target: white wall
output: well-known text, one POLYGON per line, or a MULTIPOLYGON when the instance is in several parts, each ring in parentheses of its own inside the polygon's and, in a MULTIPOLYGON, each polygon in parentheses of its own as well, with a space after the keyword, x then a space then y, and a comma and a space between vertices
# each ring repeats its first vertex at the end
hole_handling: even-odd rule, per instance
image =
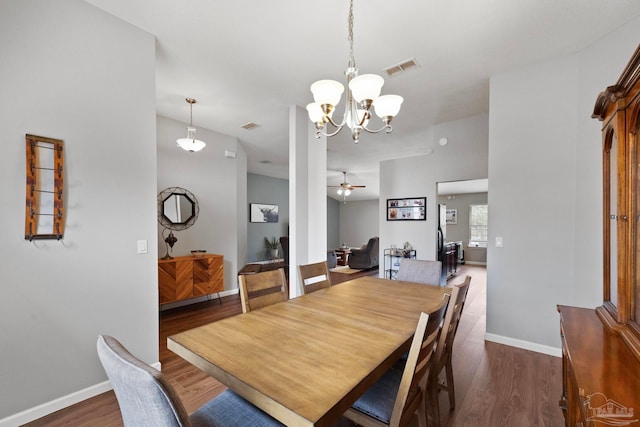
POLYGON ((400 245, 408 240, 416 251, 418 259, 436 260, 437 198, 437 182, 487 178, 488 122, 488 115, 484 114, 439 125, 433 129, 433 141, 425 142, 435 150, 429 155, 385 161, 380 163, 380 199, 379 203, 380 217, 380 259, 383 260, 383 250, 392 244, 400 245), (427 197, 427 221, 386 221, 386 198, 410 198, 423 196, 427 197), (445 147, 434 143, 442 137, 447 137, 449 142, 445 147))
MULTIPOLYGON (((168 187, 181 187, 191 191, 198 200, 200 210, 198 218, 193 226, 185 230, 173 232, 178 240, 172 251, 173 256, 190 255, 190 250, 203 249, 209 253, 224 254, 224 285, 226 290, 237 288, 237 272, 246 262, 246 258, 238 259, 239 246, 246 248, 247 219, 246 186, 246 154, 236 138, 202 128, 197 128, 197 137, 206 142, 207 146, 202 151, 195 153, 184 151, 176 146, 176 139, 186 135, 186 123, 164 117, 158 115, 157 122, 158 143, 157 148, 157 193, 168 187), (236 152, 236 158, 225 157, 225 151, 236 152)), ((165 243, 160 237, 163 227, 158 224, 158 252, 162 257, 166 252, 165 243)))
POLYGON ((339 244, 345 243, 350 247, 358 247, 367 243, 371 237, 379 236, 379 223, 380 213, 378 200, 368 200, 364 201, 347 201, 347 204, 339 202, 340 216, 340 233, 339 244))
POLYGON ((0 191, 5 203, 0 213, 0 281, 0 327, 0 425, 17 425, 104 390, 106 377, 95 351, 98 333, 115 335, 136 354, 149 363, 158 362, 157 272, 156 267, 156 171, 154 38, 79 0, 26 0, 0 2, 0 124, 3 152, 0 158, 0 191), (25 162, 25 137, 26 133, 64 139, 66 226, 64 241, 24 241, 25 162), (137 240, 148 240, 149 254, 137 255, 137 240))
POLYGON ((636 20, 624 28, 577 54, 497 76, 491 79, 491 95, 489 169, 490 242, 500 235, 504 240, 504 248, 497 248, 490 243, 488 250, 487 319, 488 338, 498 341, 528 343, 559 353, 560 342, 556 304, 563 304, 594 307, 602 303, 602 223, 601 144, 600 123, 590 117, 598 93, 615 82, 640 40, 640 20, 636 20))

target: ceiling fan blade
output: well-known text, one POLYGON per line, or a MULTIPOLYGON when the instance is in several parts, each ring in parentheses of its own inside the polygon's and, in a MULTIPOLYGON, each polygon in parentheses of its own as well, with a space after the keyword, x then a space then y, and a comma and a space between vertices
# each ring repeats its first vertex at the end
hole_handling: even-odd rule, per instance
POLYGON ((366 186, 364 185, 349 185, 350 188, 366 188, 366 186))

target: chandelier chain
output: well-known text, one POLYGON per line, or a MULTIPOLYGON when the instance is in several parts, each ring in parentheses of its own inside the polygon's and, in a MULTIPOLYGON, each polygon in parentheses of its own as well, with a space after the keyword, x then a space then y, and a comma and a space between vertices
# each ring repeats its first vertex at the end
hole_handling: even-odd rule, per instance
POLYGON ((350 0, 350 5, 348 19, 348 39, 350 47, 349 58, 349 67, 355 68, 355 63, 353 43, 353 0, 350 0))

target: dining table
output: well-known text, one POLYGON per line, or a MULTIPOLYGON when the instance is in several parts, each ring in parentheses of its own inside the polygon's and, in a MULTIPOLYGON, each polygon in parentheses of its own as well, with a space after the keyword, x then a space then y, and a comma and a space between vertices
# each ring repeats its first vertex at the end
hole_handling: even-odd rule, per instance
POLYGON ((167 337, 168 348, 287 426, 330 426, 340 419, 344 412, 409 349, 421 312, 432 312, 450 288, 364 276, 263 308, 210 323, 167 337))

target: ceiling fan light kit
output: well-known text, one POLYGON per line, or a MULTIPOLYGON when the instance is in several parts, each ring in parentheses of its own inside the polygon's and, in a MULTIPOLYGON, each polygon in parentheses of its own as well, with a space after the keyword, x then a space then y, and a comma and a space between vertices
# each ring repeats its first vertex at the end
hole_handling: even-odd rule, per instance
POLYGON ((366 188, 366 185, 353 185, 347 182, 346 176, 347 172, 343 170, 343 182, 338 185, 334 186, 328 186, 328 188, 337 188, 337 194, 343 196, 344 203, 346 203, 346 197, 350 195, 353 189, 360 188, 366 188))
POLYGON ((315 137, 319 138, 323 135, 330 137, 338 134, 345 125, 351 129, 352 138, 355 143, 359 142, 360 135, 363 130, 370 133, 378 133, 384 130, 388 133, 392 132, 391 121, 399 112, 403 98, 397 95, 379 95, 384 84, 384 79, 378 75, 370 74, 359 75, 356 67, 353 49, 353 0, 350 0, 350 5, 348 19, 348 38, 350 49, 348 66, 345 72, 347 81, 346 104, 344 113, 341 123, 336 123, 333 118, 333 113, 342 96, 345 88, 342 84, 334 80, 319 80, 312 84, 310 89, 314 98, 314 102, 307 105, 309 117, 316 127, 315 137), (376 114, 383 121, 383 126, 378 129, 370 129, 368 126, 372 105, 376 114), (323 129, 328 122, 336 129, 332 132, 327 132, 323 129))

